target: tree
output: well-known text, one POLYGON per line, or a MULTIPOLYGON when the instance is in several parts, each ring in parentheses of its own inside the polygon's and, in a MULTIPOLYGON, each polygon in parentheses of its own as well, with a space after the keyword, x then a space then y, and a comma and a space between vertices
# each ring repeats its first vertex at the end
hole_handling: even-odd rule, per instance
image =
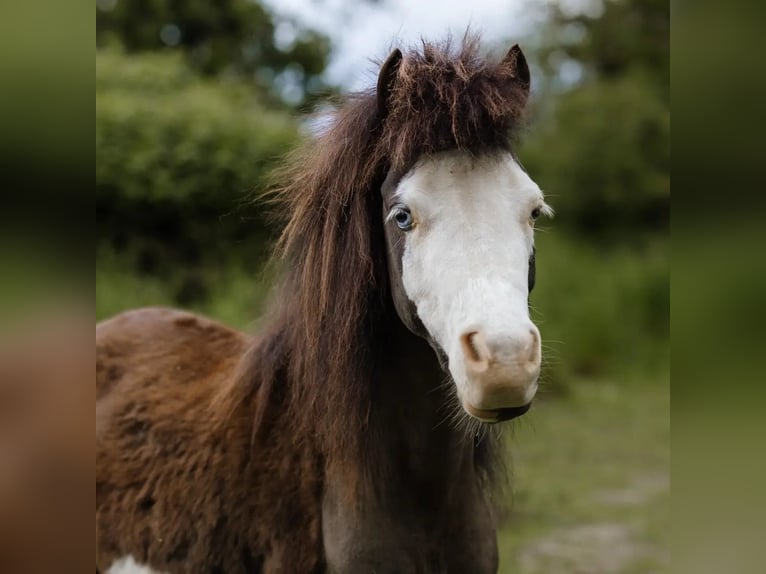
POLYGON ((192 67, 205 75, 235 76, 254 84, 265 94, 292 105, 304 103, 309 93, 314 97, 328 88, 320 77, 327 64, 330 48, 329 40, 316 32, 300 28, 289 20, 276 20, 259 2, 252 0, 134 0, 127 1, 101 0, 96 4, 97 48, 119 42, 128 53, 162 50, 183 52, 192 67))
POLYGON ((661 0, 610 0, 603 3, 601 12, 595 15, 565 14, 560 7, 552 8, 553 38, 542 51, 541 67, 555 80, 540 97, 551 102, 550 110, 543 113, 521 156, 542 187, 551 195, 562 225, 591 236, 633 237, 647 230, 667 229, 669 217, 670 180, 669 123, 669 13, 667 4, 661 0))
POLYGON ((240 261, 252 268, 259 267, 268 244, 270 229, 262 205, 253 202, 254 195, 266 188, 269 172, 282 155, 295 146, 299 136, 297 123, 288 112, 266 108, 253 91, 240 83, 223 84, 197 75, 186 65, 180 53, 151 53, 127 55, 111 47, 96 52, 96 192, 97 254, 118 259, 122 267, 132 269, 131 275, 151 275, 173 284, 177 304, 188 304, 205 297, 208 288, 205 271, 240 261))

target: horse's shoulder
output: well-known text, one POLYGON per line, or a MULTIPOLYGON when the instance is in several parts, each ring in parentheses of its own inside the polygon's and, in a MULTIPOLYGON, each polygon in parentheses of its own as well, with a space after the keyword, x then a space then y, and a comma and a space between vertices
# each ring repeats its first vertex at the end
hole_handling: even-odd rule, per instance
POLYGON ((162 307, 145 307, 122 312, 110 318, 96 324, 96 341, 114 335, 123 335, 127 333, 140 333, 144 335, 159 334, 165 335, 173 331, 183 332, 181 331, 198 328, 215 329, 234 335, 242 335, 242 334, 216 321, 192 312, 177 309, 162 307))
POLYGON ((190 339, 198 338, 209 344, 224 340, 230 343, 244 343, 249 339, 245 334, 216 321, 195 313, 170 308, 156 307, 148 307, 123 312, 96 325, 96 341, 97 349, 118 341, 128 342, 135 346, 150 342, 152 346, 158 343, 167 344, 188 343, 190 339))
POLYGON ((102 397, 124 378, 163 378, 192 377, 200 381, 209 378, 218 372, 229 371, 244 352, 249 342, 249 337, 216 321, 194 313, 168 308, 153 307, 126 311, 96 325, 97 395, 102 397))

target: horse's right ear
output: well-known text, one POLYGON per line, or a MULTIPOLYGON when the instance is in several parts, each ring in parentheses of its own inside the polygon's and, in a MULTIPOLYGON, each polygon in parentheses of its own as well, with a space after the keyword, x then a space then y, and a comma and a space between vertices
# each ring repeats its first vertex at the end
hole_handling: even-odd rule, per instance
POLYGON ((526 59, 519 45, 515 44, 509 50, 501 63, 510 69, 514 81, 517 82, 523 91, 525 100, 528 97, 530 88, 530 70, 526 59))
POLYGON ((388 112, 389 97, 393 86, 397 76, 399 67, 402 59, 402 52, 398 49, 394 49, 382 65, 379 73, 377 85, 377 91, 378 113, 380 118, 384 118, 388 112))

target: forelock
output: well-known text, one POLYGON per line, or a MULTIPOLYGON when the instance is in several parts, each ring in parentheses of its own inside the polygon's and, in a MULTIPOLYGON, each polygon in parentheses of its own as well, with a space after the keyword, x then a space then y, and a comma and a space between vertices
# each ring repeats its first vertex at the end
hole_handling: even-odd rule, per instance
POLYGON ((380 155, 387 157, 393 169, 405 169, 422 156, 453 149, 469 151, 474 154, 492 150, 510 150, 513 137, 522 123, 527 94, 519 82, 514 81, 512 67, 480 55, 478 37, 466 35, 457 46, 449 39, 442 42, 423 42, 420 49, 406 51, 389 95, 389 106, 379 141, 380 155))

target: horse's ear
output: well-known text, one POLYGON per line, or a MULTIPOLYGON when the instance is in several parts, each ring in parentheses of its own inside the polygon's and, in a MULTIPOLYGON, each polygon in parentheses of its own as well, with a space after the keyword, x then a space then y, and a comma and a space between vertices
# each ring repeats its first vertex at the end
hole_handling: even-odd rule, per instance
POLYGON ((395 81, 402 58, 402 52, 398 49, 394 49, 382 65, 379 73, 377 85, 377 92, 378 112, 381 118, 387 116, 390 92, 395 81))
POLYGON ((509 50, 501 63, 511 69, 514 81, 518 82, 522 88, 526 96, 528 96, 530 87, 530 70, 526 59, 519 45, 515 44, 509 50))

